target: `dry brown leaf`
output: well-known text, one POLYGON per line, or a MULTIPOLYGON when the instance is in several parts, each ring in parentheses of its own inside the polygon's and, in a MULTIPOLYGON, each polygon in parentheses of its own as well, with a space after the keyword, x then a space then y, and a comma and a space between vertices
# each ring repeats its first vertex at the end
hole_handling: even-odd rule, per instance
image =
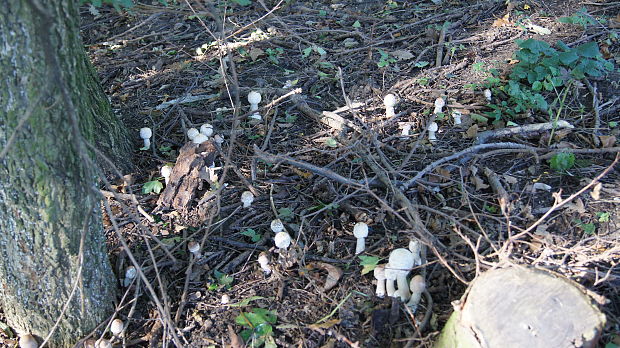
POLYGON ((262 49, 258 48, 254 48, 249 51, 249 55, 252 60, 253 61, 254 61, 261 56, 264 55, 264 51, 262 49))
POLYGON ((469 127, 464 136, 464 138, 475 138, 477 135, 479 128, 477 124, 475 124, 470 127, 469 127))
POLYGON ((483 180, 479 177, 475 175, 472 175, 472 181, 475 185, 476 186, 475 189, 477 191, 481 191, 479 190, 485 189, 489 187, 489 185, 485 184, 483 180))
POLYGON ((565 137, 572 132, 572 130, 567 128, 566 129, 562 129, 558 130, 555 131, 554 136, 555 142, 559 142, 560 141, 565 137))
POLYGON ((244 345, 243 341, 239 335, 237 335, 235 331, 231 325, 228 325, 228 332, 230 343, 229 347, 232 348, 242 348, 245 346, 244 345))
POLYGON ((586 212, 585 206, 581 198, 577 198, 572 202, 566 204, 566 208, 577 213, 582 214, 586 212))
POLYGON ((339 319, 331 319, 327 321, 322 323, 317 323, 309 325, 308 328, 313 330, 322 329, 329 329, 336 325, 340 323, 342 321, 339 319))
POLYGON ((601 142, 603 148, 609 148, 614 146, 616 142, 616 137, 613 135, 600 135, 599 138, 601 142))
POLYGON ((601 184, 600 182, 596 184, 590 193, 590 196, 595 200, 599 200, 600 198, 600 194, 602 186, 602 182, 601 184))
POLYGON ((620 15, 619 15, 614 18, 612 18, 609 22, 610 29, 611 28, 620 28, 620 15))
POLYGON ((500 18, 497 19, 493 22, 492 27, 500 27, 512 25, 512 23, 509 19, 510 13, 507 13, 504 17, 500 18))
POLYGON ((392 51, 391 54, 393 56, 399 60, 408 60, 413 58, 414 56, 410 51, 406 50, 394 50, 396 51, 392 51))
POLYGON ((315 262, 309 266, 314 266, 322 269, 328 272, 322 291, 326 292, 335 286, 336 286, 339 280, 343 276, 343 272, 340 268, 330 264, 321 262, 315 262))
POLYGON ((504 173, 503 177, 505 181, 509 184, 516 184, 518 181, 518 179, 512 176, 505 174, 504 173))

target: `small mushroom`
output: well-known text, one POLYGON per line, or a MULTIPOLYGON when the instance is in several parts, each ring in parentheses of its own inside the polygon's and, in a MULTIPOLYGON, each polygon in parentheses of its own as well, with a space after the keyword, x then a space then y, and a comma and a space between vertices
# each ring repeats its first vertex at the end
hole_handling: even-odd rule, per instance
POLYGON ((150 128, 146 127, 140 129, 140 138, 142 138, 144 143, 144 148, 148 149, 149 147, 150 149, 151 142, 150 144, 150 139, 152 135, 152 131, 150 128))
POLYGON ((362 253, 365 249, 365 239, 368 235, 368 226, 365 222, 359 222, 354 225, 353 231, 353 235, 357 238, 356 245, 356 249, 355 253, 356 255, 362 253))
POLYGON ((384 98, 384 104, 386 111, 386 116, 387 118, 391 118, 395 116, 395 110, 394 108, 396 104, 397 100, 395 95, 393 94, 387 94, 384 98))
POLYGON ((110 341, 106 339, 103 338, 96 341, 95 346, 97 348, 113 348, 113 347, 110 341))
POLYGON ((169 164, 165 164, 165 165, 161 167, 160 172, 165 181, 166 186, 169 182, 169 180, 172 170, 173 166, 169 164))
POLYGON ((484 95, 487 101, 490 102, 492 101, 492 93, 490 89, 485 89, 483 92, 484 95))
POLYGON ((454 120, 454 124, 457 125, 461 125, 462 123, 462 114, 459 110, 455 110, 452 112, 452 116, 454 120))
POLYGON ((261 268, 267 276, 268 275, 272 272, 272 270, 269 264, 269 258, 266 252, 261 252, 259 255, 257 260, 261 268))
POLYGON ((401 136, 409 136, 410 134, 411 129, 413 125, 413 123, 409 122, 399 122, 398 125, 399 129, 401 129, 401 136))
POLYGON ((115 336, 120 337, 121 333, 122 333, 124 328, 124 324, 122 320, 117 318, 113 320, 110 326, 110 332, 115 336))
POLYGON ((195 128, 190 128, 189 130, 188 128, 187 134, 188 138, 193 141, 196 136, 200 134, 200 132, 195 128))
POLYGON ((203 124, 200 128, 200 133, 206 135, 204 136, 210 137, 213 133, 214 132, 213 127, 211 124, 205 123, 207 124, 203 124))
POLYGON ((412 312, 415 312, 420 301, 422 294, 426 288, 426 285, 424 279, 421 275, 417 275, 412 278, 410 282, 409 287, 411 291, 411 296, 407 305, 407 306, 411 308, 412 312))
MULTIPOLYGON (((250 111, 257 111, 258 109, 258 104, 262 101, 262 97, 260 93, 255 91, 251 91, 248 95, 248 101, 250 104, 250 111)), ((261 115, 257 112, 256 112, 249 116, 249 117, 256 120, 261 120, 261 115)))
POLYGON ((23 334, 25 335, 20 335, 19 342, 19 347, 22 348, 38 348, 38 343, 34 336, 30 334, 23 334))
POLYGON ((123 281, 123 286, 127 288, 136 277, 137 275, 137 271, 135 267, 133 266, 128 266, 125 271, 125 277, 123 281))
POLYGON ((440 97, 435 100, 434 105, 435 107, 433 113, 436 114, 441 113, 445 104, 445 100, 442 98, 440 97))
POLYGON ((377 281, 376 292, 375 292, 377 297, 383 298, 385 296, 386 292, 386 284, 385 269, 385 265, 377 265, 375 268, 373 273, 375 278, 377 281))
POLYGON ((192 241, 188 243, 188 249, 193 255, 196 259, 200 259, 201 257, 200 249, 200 244, 194 241, 192 241))
POLYGON ((414 262, 414 266, 418 266, 422 264, 421 255, 422 245, 420 241, 416 239, 411 239, 409 243, 408 249, 412 254, 414 262))
POLYGON ((393 250, 390 254, 388 263, 389 263, 392 269, 396 271, 396 278, 398 289, 399 294, 403 302, 408 300, 410 296, 409 291, 409 287, 407 281, 407 276, 410 271, 413 267, 414 263, 413 254, 408 250, 403 248, 399 248, 393 250))
POLYGON ((282 231, 275 234, 274 241, 276 247, 281 250, 285 250, 289 247, 291 243, 291 239, 290 235, 286 232, 282 231))
POLYGON ((214 140, 216 144, 221 145, 223 144, 224 140, 223 136, 222 136, 218 134, 217 133, 214 137, 214 140))
POLYGON ((201 133, 197 134, 192 140, 193 143, 196 144, 201 144, 204 142, 208 141, 208 137, 205 135, 201 133))
POLYGON ((276 234, 281 232, 284 231, 284 226, 281 220, 279 219, 275 219, 271 221, 270 227, 273 232, 276 233, 276 234))
POLYGON ((437 130, 438 132, 438 124, 435 122, 433 122, 429 125, 428 130, 428 137, 429 141, 433 142, 437 140, 436 135, 437 130))
POLYGON ((223 294, 221 298, 221 299, 220 303, 224 305, 229 304, 230 302, 230 296, 226 294, 223 294))
POLYGON ((250 207, 252 202, 254 201, 254 195, 249 191, 244 191, 241 195, 241 202, 243 203, 243 207, 246 208, 250 207))

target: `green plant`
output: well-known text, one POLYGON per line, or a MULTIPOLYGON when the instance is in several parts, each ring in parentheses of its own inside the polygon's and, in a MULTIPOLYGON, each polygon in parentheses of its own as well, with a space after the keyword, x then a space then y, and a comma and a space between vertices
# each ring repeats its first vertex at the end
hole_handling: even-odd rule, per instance
POLYGON ((380 259, 378 257, 361 255, 357 257, 360 259, 360 265, 363 267, 361 273, 363 275, 373 271, 376 267, 380 259))
POLYGON ((573 167, 575 163, 575 156, 573 153, 559 152, 561 153, 554 154, 549 161, 550 168, 557 172, 564 173, 573 167))
MULTIPOLYGON (((556 42, 557 49, 542 41, 531 39, 516 41, 520 49, 515 53, 515 57, 518 61, 511 72, 506 84, 497 88, 495 96, 499 90, 509 96, 505 104, 497 104, 489 114, 497 120, 505 116, 511 117, 517 114, 525 112, 531 109, 544 111, 548 111, 549 105, 543 93, 554 92, 559 95, 559 88, 565 86, 572 80, 579 80, 587 77, 601 77, 605 72, 613 69, 613 64, 603 59, 597 44, 593 42, 588 42, 573 48, 569 47, 561 41, 556 42)), ((491 79, 486 82, 498 82, 498 79, 491 79)))
POLYGON ((250 238, 253 243, 254 243, 258 242, 261 238, 262 236, 261 234, 256 232, 254 229, 249 228, 241 232, 241 234, 250 238))
POLYGON ((158 180, 152 180, 152 181, 145 182, 142 188, 142 193, 144 194, 148 194, 152 192, 159 194, 163 188, 163 184, 158 180))
MULTIPOLYGON (((132 0, 81 0, 79 4, 88 4, 92 5, 95 9, 103 6, 103 4, 107 4, 112 5, 119 13, 124 9, 130 9, 134 7, 134 4, 132 0)), ((91 8, 91 13, 93 10, 91 8)))
POLYGON ((267 348, 275 348, 276 346, 273 336, 273 324, 275 324, 277 320, 277 312, 261 308, 253 308, 248 312, 242 312, 235 318, 235 322, 245 328, 245 329, 241 331, 240 335, 246 343, 253 347, 263 345, 267 348))
POLYGON ((294 214, 292 209, 287 207, 283 207, 278 209, 278 218, 282 220, 289 221, 293 219, 294 214))
POLYGON ((602 223, 611 221, 610 220, 611 214, 608 212, 596 212, 596 215, 598 219, 598 221, 602 223))
POLYGON ((389 66, 389 64, 394 63, 396 62, 396 58, 392 57, 386 52, 381 49, 377 49, 380 55, 379 61, 376 65, 381 68, 389 66))
POLYGON ((212 291, 215 290, 223 288, 228 290, 231 286, 234 280, 234 278, 222 272, 215 270, 213 271, 213 275, 215 278, 216 282, 208 285, 207 289, 212 291))
POLYGON ((561 17, 557 20, 561 23, 572 24, 580 26, 584 29, 587 29, 588 26, 598 24, 588 13, 586 8, 582 7, 578 12, 571 16, 565 17, 561 17))
POLYGON ((283 48, 278 47, 274 49, 270 48, 266 48, 265 52, 267 55, 268 60, 274 64, 279 64, 279 58, 284 52, 283 48))
POLYGON ((574 221, 577 225, 577 226, 581 228, 585 234, 591 235, 595 233, 596 231, 596 225, 593 223, 585 223, 581 220, 579 219, 575 219, 574 221))

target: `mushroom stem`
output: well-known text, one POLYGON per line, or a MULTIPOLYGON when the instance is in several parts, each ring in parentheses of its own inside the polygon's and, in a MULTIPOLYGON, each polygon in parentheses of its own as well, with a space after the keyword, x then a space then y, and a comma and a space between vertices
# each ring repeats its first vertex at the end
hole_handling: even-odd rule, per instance
POLYGON ((407 301, 411 295, 409 291, 409 285, 407 281, 406 274, 407 276, 408 271, 403 271, 403 273, 398 275, 396 281, 397 279, 398 292, 403 302, 407 301))
POLYGON ((359 254, 365 251, 365 238, 357 238, 355 255, 356 254, 359 254))
POLYGON ((386 292, 388 296, 394 296, 394 295, 396 291, 395 284, 395 280, 391 279, 386 279, 386 292))

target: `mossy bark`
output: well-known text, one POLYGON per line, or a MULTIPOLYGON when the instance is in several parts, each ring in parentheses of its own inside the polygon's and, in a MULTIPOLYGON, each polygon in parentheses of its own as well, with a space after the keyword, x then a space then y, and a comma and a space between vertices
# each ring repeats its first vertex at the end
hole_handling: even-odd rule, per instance
POLYGON ((0 7, 0 94, 0 154, 7 148, 6 156, 0 158, 0 304, 10 326, 19 333, 31 333, 41 339, 49 333, 57 319, 61 318, 51 342, 51 347, 69 347, 107 318, 113 311, 116 284, 107 255, 96 191, 96 175, 93 152, 84 144, 88 141, 120 165, 128 152, 129 144, 123 127, 112 113, 109 104, 86 57, 79 35, 77 1, 7 0, 0 7), (60 315, 68 300, 66 312, 60 315))

